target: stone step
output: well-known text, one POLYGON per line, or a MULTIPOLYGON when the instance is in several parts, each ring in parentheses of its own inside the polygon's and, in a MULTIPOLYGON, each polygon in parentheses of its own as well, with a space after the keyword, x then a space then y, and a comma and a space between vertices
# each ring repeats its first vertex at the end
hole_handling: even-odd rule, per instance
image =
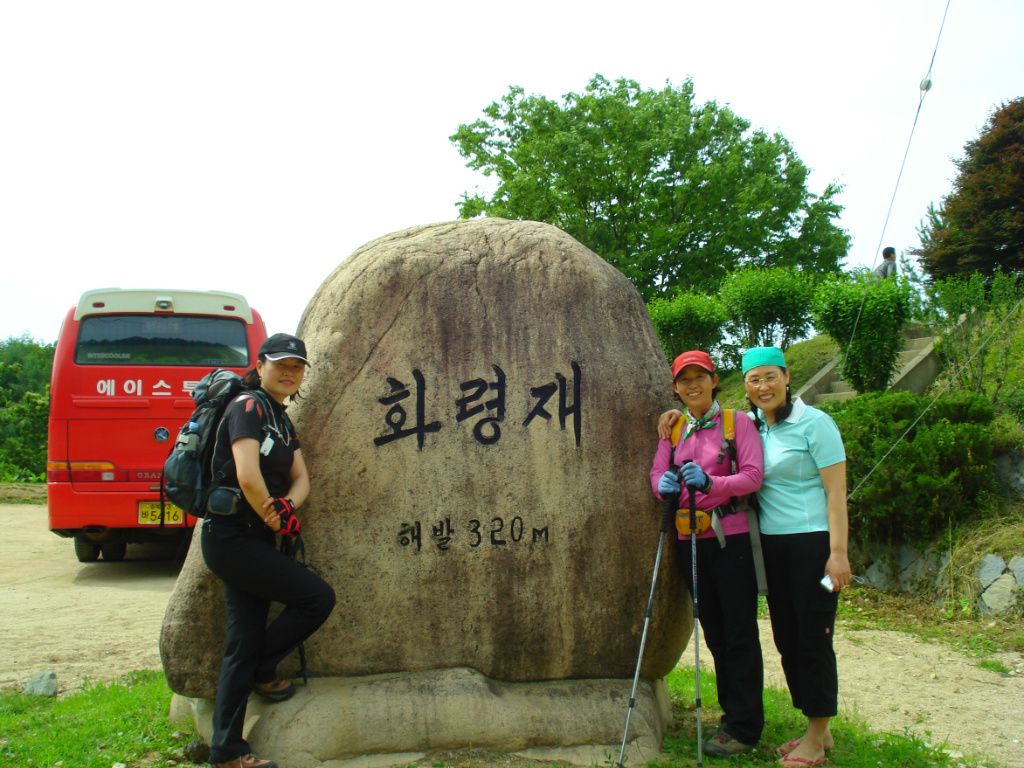
POLYGON ((851 391, 836 392, 825 394, 820 394, 816 396, 815 404, 819 404, 831 401, 843 401, 851 399, 857 396, 857 392, 851 390, 851 391))
MULTIPOLYGON (((916 392, 917 388, 909 387, 901 381, 908 372, 914 371, 923 364, 934 368, 934 363, 929 363, 928 359, 931 355, 930 349, 937 337, 931 336, 921 336, 908 339, 898 358, 892 389, 911 389, 916 392)), ((824 381, 817 388, 818 394, 813 397, 813 404, 825 402, 829 400, 846 400, 856 396, 856 392, 848 382, 843 380, 835 380, 827 385, 828 392, 823 392, 824 381)), ((934 378, 934 372, 929 371, 924 374, 930 380, 934 378)), ((837 361, 832 361, 829 365, 835 367, 837 361)))
POLYGON ((926 337, 921 337, 908 340, 904 348, 905 351, 918 350, 924 349, 926 347, 934 341, 934 336, 928 336, 926 337))

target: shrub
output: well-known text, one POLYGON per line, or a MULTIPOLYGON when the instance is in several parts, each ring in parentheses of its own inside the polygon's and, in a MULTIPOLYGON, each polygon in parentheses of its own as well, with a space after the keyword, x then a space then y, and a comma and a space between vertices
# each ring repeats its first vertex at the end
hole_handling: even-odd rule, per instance
POLYGON ((0 389, 0 435, 0 469, 9 482, 39 480, 44 476, 46 461, 49 397, 47 385, 43 393, 27 392, 20 402, 3 402, 3 393, 0 389))
POLYGON ((730 274, 723 283, 720 296, 730 322, 729 330, 740 339, 745 347, 766 346, 778 346, 784 350, 793 342, 805 336, 810 329, 811 305, 814 294, 814 278, 797 270, 779 267, 775 268, 746 268, 730 274))
POLYGON ((941 354, 948 367, 948 375, 953 386, 977 393, 989 392, 993 403, 997 401, 1000 390, 1011 373, 1012 342, 1018 326, 1007 321, 1024 294, 1024 285, 1013 275, 998 273, 987 282, 979 272, 966 277, 957 276, 935 282, 928 290, 932 324, 938 327, 941 354))
POLYGON ((669 361, 686 350, 697 349, 712 352, 723 339, 723 328, 726 318, 725 310, 718 298, 694 293, 681 293, 671 299, 653 299, 647 306, 659 340, 669 361))
POLYGON ((881 462, 849 500, 851 536, 863 543, 874 541, 905 543, 926 540, 945 532, 951 523, 977 513, 993 483, 991 474, 993 409, 986 399, 961 392, 942 396, 912 429, 911 425, 928 405, 928 399, 906 392, 865 395, 823 407, 834 417, 842 434, 847 455, 848 491, 852 493, 874 467, 881 462), (896 442, 909 429, 906 437, 896 442))
POLYGON ((1020 452, 1024 447, 1024 427, 1016 416, 1010 413, 1000 412, 993 421, 991 433, 993 455, 997 456, 1010 453, 1015 451, 1020 452))
POLYGON ((911 289, 904 281, 892 279, 880 280, 868 274, 825 282, 816 291, 813 302, 813 311, 816 328, 830 335, 840 347, 842 376, 860 393, 885 390, 894 375, 905 341, 902 331, 910 315, 911 303, 911 289))

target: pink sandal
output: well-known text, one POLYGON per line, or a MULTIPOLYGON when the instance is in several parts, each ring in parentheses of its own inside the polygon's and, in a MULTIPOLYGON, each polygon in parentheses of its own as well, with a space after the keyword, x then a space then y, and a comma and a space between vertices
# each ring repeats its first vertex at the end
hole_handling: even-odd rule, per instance
POLYGON ((801 743, 801 737, 797 737, 778 747, 774 750, 777 755, 784 756, 788 755, 791 752, 801 743))
POLYGON ((778 762, 781 765, 789 767, 786 763, 793 763, 810 768, 814 768, 823 764, 826 762, 826 756, 824 755, 812 761, 812 760, 786 755, 781 758, 778 762))

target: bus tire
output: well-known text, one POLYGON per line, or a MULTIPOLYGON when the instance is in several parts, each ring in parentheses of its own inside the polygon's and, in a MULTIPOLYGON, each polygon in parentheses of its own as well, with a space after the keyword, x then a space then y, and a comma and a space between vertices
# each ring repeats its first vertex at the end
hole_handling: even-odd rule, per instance
POLYGON ((123 560, 126 554, 127 544, 124 542, 108 542, 101 545, 102 556, 104 561, 114 562, 123 560))
POLYGON ((94 562, 99 558, 100 552, 100 545, 95 544, 87 539, 76 537, 74 541, 75 554, 79 562, 94 562))

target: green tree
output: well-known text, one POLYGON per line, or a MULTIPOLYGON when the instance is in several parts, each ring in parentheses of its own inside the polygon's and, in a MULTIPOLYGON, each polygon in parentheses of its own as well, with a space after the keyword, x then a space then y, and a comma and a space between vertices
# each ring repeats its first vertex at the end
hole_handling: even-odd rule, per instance
POLYGON ((1018 98, 1000 106, 991 116, 977 138, 965 144, 965 157, 956 162, 958 172, 952 190, 938 210, 930 206, 927 219, 919 230, 921 245, 914 253, 932 280, 978 272, 988 278, 998 271, 1018 273, 1024 270, 1024 98, 1018 98))
POLYGON ((831 336, 840 347, 842 376, 860 393, 882 391, 887 388, 894 374, 905 343, 903 328, 910 316, 912 300, 910 288, 904 280, 879 280, 867 273, 825 281, 816 291, 812 306, 815 327, 831 336))
POLYGON ((49 402, 49 386, 54 350, 54 345, 42 345, 26 335, 0 341, 0 479, 7 481, 44 480, 45 472, 49 402))
POLYGON ((27 335, 19 337, 10 337, 5 340, 0 340, 0 390, 4 391, 8 399, 14 402, 20 401, 27 392, 42 392, 49 385, 54 353, 54 344, 42 345, 27 335))
MULTIPOLYGON (((49 386, 47 385, 42 393, 29 392, 18 402, 7 402, 0 410, 0 473, 5 481, 24 481, 41 480, 45 478, 49 400, 49 386)), ((4 393, 0 389, 0 400, 4 393)))
POLYGON ((729 331, 739 339, 744 347, 777 345, 784 350, 793 342, 805 336, 810 329, 811 308, 815 287, 813 279, 806 273, 789 268, 748 268, 739 270, 728 276, 723 283, 720 296, 730 321, 729 331))
POLYGON ((816 273, 837 272, 850 238, 834 224, 842 209, 835 199, 841 188, 831 183, 819 197, 806 188, 808 170, 784 136, 751 129, 749 122, 713 102, 694 104, 692 81, 658 91, 642 89, 634 80, 620 79, 613 84, 596 74, 582 94, 568 93, 560 103, 513 86, 504 97, 483 110, 484 118, 460 126, 451 139, 469 167, 499 180, 491 197, 464 194, 459 207, 463 219, 483 215, 544 221, 563 229, 615 265, 637 286, 645 300, 673 297, 680 289, 714 293, 724 277, 742 264, 797 266, 816 273))
POLYGON ((711 352, 721 343, 727 315, 721 302, 715 297, 688 292, 669 299, 656 298, 647 303, 647 307, 660 342, 669 362, 684 351, 695 349, 711 352))

